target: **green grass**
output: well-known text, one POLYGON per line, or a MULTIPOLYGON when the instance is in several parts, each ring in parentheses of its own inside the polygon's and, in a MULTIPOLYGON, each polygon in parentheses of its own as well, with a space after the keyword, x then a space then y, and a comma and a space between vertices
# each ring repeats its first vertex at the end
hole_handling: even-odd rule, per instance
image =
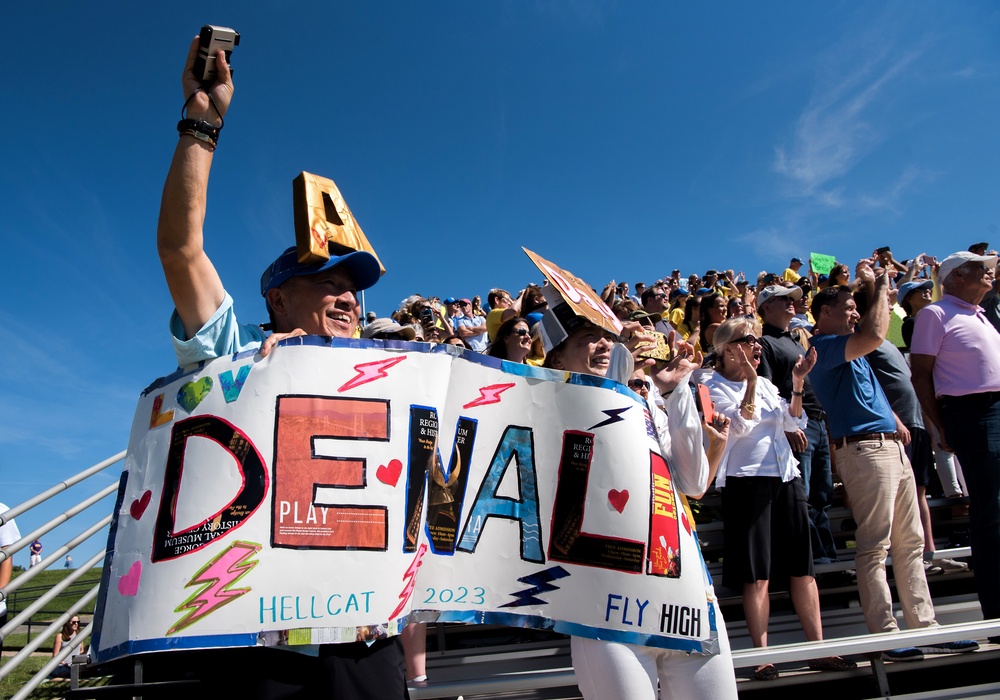
MULTIPOLYGON (((49 661, 48 657, 34 656, 25 661, 9 676, 0 681, 0 700, 8 700, 49 661)), ((33 700, 53 700, 64 697, 70 686, 69 681, 44 681, 29 697, 33 700)), ((92 687, 106 684, 109 680, 105 678, 81 680, 81 687, 92 687)))
MULTIPOLYGON (((88 571, 69 587, 64 593, 45 604, 42 609, 31 617, 32 639, 48 624, 67 610, 87 591, 100 581, 101 569, 95 568, 88 571)), ((43 571, 10 597, 8 605, 11 616, 24 609, 34 602, 42 595, 73 572, 64 569, 43 571)), ((28 641, 26 632, 10 634, 2 643, 4 651, 21 649, 28 641)), ((51 653, 52 642, 51 637, 38 650, 51 653)), ((89 614, 93 609, 89 606, 81 611, 85 623, 89 621, 89 614)), ((14 579, 22 574, 15 571, 14 579)))
MULTIPOLYGON (((60 616, 88 590, 100 581, 101 569, 95 568, 88 571, 69 587, 65 593, 46 603, 41 611, 31 617, 33 639, 48 623, 60 616)), ((65 569, 42 571, 21 589, 13 594, 8 602, 12 614, 24 609, 73 572, 65 569)), ((51 636, 38 650, 40 654, 27 659, 9 676, 0 681, 0 700, 8 700, 16 692, 49 661, 52 648, 51 636)), ((53 700, 64 697, 69 688, 69 681, 46 681, 29 696, 34 700, 53 700)), ((27 633, 21 632, 10 635, 3 640, 3 649, 7 651, 22 649, 27 642, 27 633)), ((80 682, 84 686, 101 685, 107 682, 104 678, 80 682)), ((84 622, 89 621, 91 609, 90 605, 81 612, 84 622)), ((15 579, 24 573, 14 572, 15 579)))

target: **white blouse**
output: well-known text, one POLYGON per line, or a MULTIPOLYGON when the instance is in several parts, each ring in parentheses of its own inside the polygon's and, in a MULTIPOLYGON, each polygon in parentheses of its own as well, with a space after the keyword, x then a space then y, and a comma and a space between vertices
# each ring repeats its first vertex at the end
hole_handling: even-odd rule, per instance
POLYGON ((801 418, 794 418, 789 412, 789 405, 779 394, 772 382, 764 377, 757 377, 754 416, 749 420, 745 419, 740 408, 746 389, 746 381, 728 381, 717 371, 703 382, 709 387, 716 411, 720 412, 731 420, 729 437, 718 473, 716 484, 718 488, 723 488, 727 477, 765 476, 780 477, 783 482, 790 481, 800 474, 785 432, 806 428, 808 420, 803 410, 801 418))

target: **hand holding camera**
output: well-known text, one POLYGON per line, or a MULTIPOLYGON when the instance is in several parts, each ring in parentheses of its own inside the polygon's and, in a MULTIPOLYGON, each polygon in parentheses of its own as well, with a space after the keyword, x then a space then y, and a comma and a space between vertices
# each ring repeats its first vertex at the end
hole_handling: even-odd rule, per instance
POLYGON ((229 60, 233 47, 239 44, 239 33, 229 28, 204 25, 200 35, 192 40, 182 78, 186 109, 186 118, 194 120, 202 120, 217 125, 221 123, 231 101, 234 90, 229 60))

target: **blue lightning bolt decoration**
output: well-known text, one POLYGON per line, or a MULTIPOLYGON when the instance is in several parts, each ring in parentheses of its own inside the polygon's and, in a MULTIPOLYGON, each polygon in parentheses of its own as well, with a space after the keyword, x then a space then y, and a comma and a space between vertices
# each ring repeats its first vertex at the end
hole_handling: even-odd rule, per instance
POLYGON ((259 562, 250 558, 263 548, 260 544, 242 541, 236 541, 200 569, 185 587, 200 586, 198 590, 174 610, 178 613, 184 612, 185 616, 169 629, 166 634, 171 635, 188 627, 217 609, 233 601, 251 590, 248 588, 232 588, 232 586, 249 573, 259 562))
POLYGON ((550 582, 569 576, 568 572, 559 565, 518 579, 519 581, 532 586, 531 588, 511 593, 515 600, 505 604, 500 607, 521 607, 529 605, 546 605, 547 601, 534 597, 538 594, 559 590, 557 586, 550 585, 550 582))
POLYGON ((631 408, 631 406, 627 406, 629 407, 614 409, 608 409, 603 411, 608 417, 607 419, 589 428, 588 427, 588 432, 598 428, 625 420, 620 415, 631 408))

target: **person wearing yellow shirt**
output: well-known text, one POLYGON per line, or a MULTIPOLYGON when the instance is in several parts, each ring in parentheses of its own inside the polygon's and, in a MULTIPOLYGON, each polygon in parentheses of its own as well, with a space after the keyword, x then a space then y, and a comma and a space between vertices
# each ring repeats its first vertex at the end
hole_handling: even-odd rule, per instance
POLYGON ((785 281, 793 283, 797 283, 802 276, 798 271, 802 266, 802 262, 798 257, 793 257, 789 263, 789 267, 785 269, 782 276, 785 281))

